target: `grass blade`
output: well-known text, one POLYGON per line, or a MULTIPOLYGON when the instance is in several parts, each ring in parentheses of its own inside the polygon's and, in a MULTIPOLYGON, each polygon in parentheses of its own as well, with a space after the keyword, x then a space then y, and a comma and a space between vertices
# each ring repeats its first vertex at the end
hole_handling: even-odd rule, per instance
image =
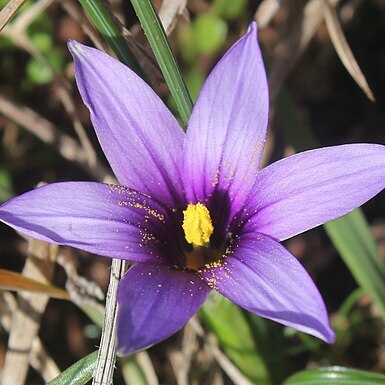
POLYGON ((186 126, 190 116, 193 106, 192 101, 180 72, 179 67, 173 54, 165 32, 158 16, 152 4, 151 0, 130 0, 133 6, 145 33, 168 86, 177 106, 183 126, 186 126))
POLYGON ((120 29, 116 24, 114 20, 101 0, 79 0, 82 6, 98 30, 103 36, 120 61, 124 63, 137 73, 139 76, 143 77, 142 72, 134 55, 128 47, 124 38, 121 33, 120 29))
POLYGON ((314 370, 309 370, 296 373, 283 383, 283 385, 381 385, 385 384, 385 376, 381 374, 358 370, 350 369, 342 367, 330 367, 314 370))
MULTIPOLYGON (((347 266, 357 282, 371 297, 380 310, 380 313, 385 323, 385 266, 381 261, 374 241, 361 210, 362 209, 358 209, 353 212, 338 219, 324 225, 326 231, 347 266)), ((311 148, 319 147, 311 131, 303 122, 299 116, 297 108, 293 100, 287 92, 282 92, 279 99, 277 117, 284 128, 289 142, 298 151, 302 151, 311 148)))
POLYGON ((96 363, 98 352, 97 350, 78 361, 74 364, 68 368, 57 377, 48 383, 46 385, 84 385, 92 379, 93 373, 96 367, 96 363))
POLYGON ((379 308, 382 317, 385 322, 385 271, 384 266, 380 261, 375 244, 370 232, 365 218, 360 210, 356 210, 348 215, 328 223, 324 225, 326 231, 348 267, 359 284, 370 294, 372 298, 379 308))

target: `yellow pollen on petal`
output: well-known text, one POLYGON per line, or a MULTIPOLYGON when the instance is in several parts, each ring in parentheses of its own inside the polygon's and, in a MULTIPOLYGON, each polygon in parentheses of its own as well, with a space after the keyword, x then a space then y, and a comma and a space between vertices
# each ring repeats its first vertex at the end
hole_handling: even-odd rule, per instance
POLYGON ((183 228, 185 235, 185 239, 191 244, 195 246, 203 246, 209 243, 210 237, 212 234, 214 229, 212 223, 209 211, 206 206, 200 203, 195 204, 189 204, 186 210, 183 211, 184 217, 182 228, 183 228))

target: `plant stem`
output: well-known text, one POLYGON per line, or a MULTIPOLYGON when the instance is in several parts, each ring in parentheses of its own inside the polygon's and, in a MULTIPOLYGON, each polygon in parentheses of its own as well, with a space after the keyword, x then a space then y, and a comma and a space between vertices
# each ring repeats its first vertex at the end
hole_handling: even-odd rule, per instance
POLYGON ((126 261, 113 258, 111 266, 110 281, 107 294, 104 321, 100 346, 98 353, 98 357, 92 385, 111 385, 113 380, 113 376, 116 357, 116 328, 117 306, 117 290, 120 279, 122 278, 126 270, 126 261))

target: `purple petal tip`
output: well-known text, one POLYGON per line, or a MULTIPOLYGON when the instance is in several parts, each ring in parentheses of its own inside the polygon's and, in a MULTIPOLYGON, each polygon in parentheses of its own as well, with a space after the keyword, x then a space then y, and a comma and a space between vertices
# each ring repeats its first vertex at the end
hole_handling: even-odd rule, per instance
POLYGON ((335 342, 336 338, 334 331, 331 328, 328 335, 329 336, 327 336, 325 341, 329 344, 333 344, 335 342))
POLYGON ((253 32, 257 33, 258 29, 258 27, 256 21, 253 20, 250 24, 247 30, 247 33, 253 32))
POLYGON ((86 52, 86 48, 89 48, 74 40, 71 39, 67 41, 67 46, 74 58, 78 58, 85 57, 87 56, 86 52))

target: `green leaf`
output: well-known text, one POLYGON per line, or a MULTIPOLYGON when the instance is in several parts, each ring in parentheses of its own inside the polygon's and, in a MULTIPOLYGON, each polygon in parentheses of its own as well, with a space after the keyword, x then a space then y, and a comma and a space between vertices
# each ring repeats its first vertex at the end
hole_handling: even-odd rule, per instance
POLYGON ((241 309, 225 298, 217 293, 213 292, 205 303, 201 309, 200 313, 204 320, 217 337, 220 346, 246 376, 260 385, 266 385, 270 383, 268 371, 255 343, 252 332, 246 318, 241 309))
POLYGON ((364 290, 371 294, 372 299, 378 306, 384 321, 385 321, 385 270, 384 265, 380 260, 375 243, 372 237, 365 218, 360 210, 356 210, 348 215, 328 223, 324 225, 326 231, 348 267, 357 281, 364 290))
POLYGON ((12 197, 13 194, 12 189, 12 184, 10 176, 8 170, 5 168, 0 167, 0 202, 4 202, 12 197))
POLYGON ((47 66, 42 65, 42 64, 33 58, 31 58, 28 62, 26 68, 26 73, 31 82, 38 85, 42 85, 50 83, 53 79, 54 74, 52 70, 47 66))
POLYGON ((191 23, 181 23, 178 27, 178 32, 177 37, 178 49, 180 54, 185 62, 192 66, 196 68, 197 66, 197 62, 198 52, 197 48, 195 44, 195 39, 193 29, 191 23))
POLYGON ((92 379, 93 373, 96 367, 96 363, 98 354, 97 350, 78 361, 63 372, 57 377, 48 383, 46 385, 84 385, 92 379))
POLYGON ((195 19, 193 23, 193 27, 195 42, 197 47, 199 51, 205 54, 210 54, 214 53, 220 49, 224 43, 226 39, 227 33, 227 24, 222 19, 215 15, 211 14, 202 14, 195 19))
POLYGON ((31 39, 32 42, 36 49, 37 49, 42 52, 47 52, 51 50, 52 48, 52 37, 49 33, 43 32, 37 32, 32 34, 31 39))
POLYGON ((57 72, 63 69, 64 67, 64 59, 63 55, 59 52, 55 50, 51 50, 45 54, 47 60, 51 66, 54 71, 57 72))
POLYGON ((104 321, 104 312, 99 311, 99 309, 94 306, 85 304, 86 303, 78 304, 75 303, 90 319, 93 323, 101 329, 102 329, 104 321))
POLYGON ((124 63, 138 74, 139 76, 143 77, 143 74, 135 57, 128 47, 119 27, 116 24, 113 18, 101 0, 79 0, 82 6, 96 27, 103 36, 114 52, 117 55, 118 59, 124 63))
POLYGON ((119 360, 122 367, 122 372, 124 380, 127 385, 147 385, 146 379, 141 369, 137 363, 135 356, 124 357, 119 360))
POLYGON ((242 17, 246 11, 247 5, 247 0, 215 0, 213 7, 213 12, 219 16, 224 18, 228 20, 233 20, 242 17))
POLYGON ((192 101, 182 77, 180 70, 172 51, 165 32, 151 1, 152 0, 130 0, 133 6, 145 33, 168 86, 177 106, 181 119, 183 125, 186 126, 190 116, 193 106, 192 101))
POLYGON ((186 72, 185 77, 187 86, 191 96, 193 100, 196 100, 203 85, 205 80, 205 77, 203 73, 200 69, 196 67, 192 67, 189 71, 186 72))
POLYGON ((296 373, 283 383, 283 385, 385 385, 385 376, 381 374, 358 370, 350 369, 342 367, 328 367, 315 370, 309 370, 296 373))
MULTIPOLYGON (((372 299, 379 308, 382 317, 385 322, 385 266, 381 261, 374 241, 372 237, 367 223, 360 209, 358 209, 353 212, 332 222, 330 222, 324 225, 326 231, 345 263, 348 267, 358 284, 370 295, 372 299)), ((319 147, 317 142, 311 131, 304 123, 299 116, 298 109, 294 101, 287 92, 282 92, 278 101, 278 110, 276 115, 287 136, 289 142, 298 151, 306 150, 310 148, 319 147)))

